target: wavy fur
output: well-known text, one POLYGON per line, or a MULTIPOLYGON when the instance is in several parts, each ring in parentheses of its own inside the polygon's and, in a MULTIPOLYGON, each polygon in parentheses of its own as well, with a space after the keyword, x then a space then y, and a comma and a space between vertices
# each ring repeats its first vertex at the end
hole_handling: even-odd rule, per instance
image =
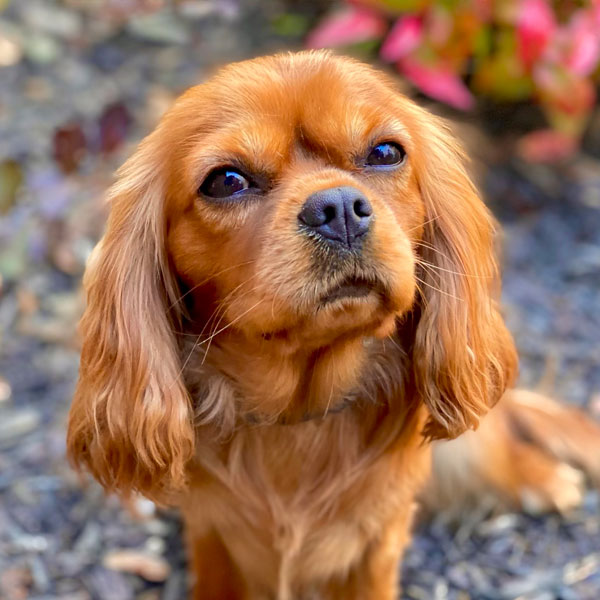
POLYGON ((415 498, 428 477, 431 451, 427 439, 451 439, 476 426, 513 380, 516 360, 514 347, 498 309, 499 279, 494 253, 495 224, 466 173, 463 154, 444 123, 398 93, 392 82, 365 65, 321 51, 262 58, 228 66, 206 83, 185 93, 120 171, 110 195, 111 211, 106 234, 95 250, 84 279, 89 302, 81 324, 83 347, 80 378, 70 416, 67 453, 76 465, 87 469, 109 490, 127 495, 135 491, 182 508, 197 599, 278 598, 392 599, 397 591, 397 563, 408 540, 415 498), (299 230, 297 216, 308 195, 335 186, 352 186, 370 200, 375 215, 361 253, 340 254, 328 244, 299 230), (243 202, 215 201, 198 194, 199 186, 213 168, 229 164, 245 171, 263 191, 243 202), (360 162, 373 144, 383 140, 403 145, 408 157, 403 167, 387 172, 364 169, 360 162), (373 291, 363 298, 326 301, 328 292, 354 276, 373 282, 373 291))

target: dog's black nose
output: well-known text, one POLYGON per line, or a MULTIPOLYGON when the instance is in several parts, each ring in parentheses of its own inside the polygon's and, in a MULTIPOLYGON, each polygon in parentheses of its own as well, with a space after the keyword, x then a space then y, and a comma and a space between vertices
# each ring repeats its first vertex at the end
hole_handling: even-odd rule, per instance
POLYGON ((298 216, 300 222, 325 239, 343 244, 349 248, 355 248, 360 242, 362 237, 368 232, 372 215, 372 207, 364 194, 354 187, 347 186, 326 189, 316 192, 308 197, 298 216))

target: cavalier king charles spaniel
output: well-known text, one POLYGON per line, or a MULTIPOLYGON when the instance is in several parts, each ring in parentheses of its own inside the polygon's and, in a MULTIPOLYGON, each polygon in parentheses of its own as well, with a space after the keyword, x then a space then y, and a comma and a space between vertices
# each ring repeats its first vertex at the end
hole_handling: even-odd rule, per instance
POLYGON ((260 58, 227 66, 209 81, 184 93, 121 169, 110 193, 111 209, 106 232, 90 258, 84 280, 89 302, 81 324, 83 339, 80 377, 70 415, 67 450, 73 463, 90 471, 105 488, 126 497, 134 492, 181 509, 185 524, 195 599, 301 599, 392 600, 398 594, 398 564, 408 539, 417 501, 430 510, 467 505, 471 498, 491 490, 506 502, 535 509, 565 509, 581 501, 581 473, 568 462, 598 476, 598 427, 580 413, 529 392, 509 392, 475 431, 514 380, 517 360, 514 345, 497 305, 500 283, 494 251, 495 223, 466 173, 463 153, 444 122, 399 93, 393 81, 362 63, 323 52, 305 52, 260 58))

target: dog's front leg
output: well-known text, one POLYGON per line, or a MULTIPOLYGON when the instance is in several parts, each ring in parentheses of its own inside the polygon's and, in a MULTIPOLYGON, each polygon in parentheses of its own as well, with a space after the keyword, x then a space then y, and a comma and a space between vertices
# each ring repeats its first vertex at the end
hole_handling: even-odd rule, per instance
POLYGON ((191 598, 195 600, 243 600, 247 597, 244 584, 223 543, 218 535, 213 531, 201 534, 196 533, 188 525, 189 571, 193 586, 191 598))
POLYGON ((383 531, 381 536, 369 544, 362 559, 350 571, 346 577, 332 580, 325 585, 321 594, 321 600, 396 600, 399 596, 399 566, 404 549, 410 540, 410 528, 412 521, 412 510, 400 516, 383 531))

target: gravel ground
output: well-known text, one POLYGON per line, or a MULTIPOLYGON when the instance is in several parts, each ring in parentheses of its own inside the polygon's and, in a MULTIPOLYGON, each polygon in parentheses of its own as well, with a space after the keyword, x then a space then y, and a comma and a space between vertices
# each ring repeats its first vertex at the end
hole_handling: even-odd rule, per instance
MULTIPOLYGON (((112 172, 140 136, 147 132, 178 91, 201 79, 215 64, 298 44, 299 34, 318 11, 319 4, 245 1, 184 3, 179 11, 133 16, 115 10, 133 2, 108 2, 100 13, 95 2, 16 0, 0 11, 0 95, 0 479, 0 599, 180 600, 186 592, 185 559, 180 540, 180 525, 175 514, 156 513, 149 503, 139 503, 143 518, 134 518, 113 498, 106 498, 95 484, 83 487, 64 461, 64 425, 77 370, 75 326, 82 304, 79 286, 84 259, 99 235, 105 212, 101 199, 112 172), (141 572, 143 576, 115 570, 114 566, 141 572)), ((486 142, 480 182, 504 227, 504 301, 507 319, 521 352, 521 382, 534 387, 541 383, 562 398, 600 414, 600 166, 596 157, 600 151, 591 135, 584 153, 562 168, 528 167, 509 155, 503 144, 486 142)), ((456 529, 437 521, 419 527, 403 565, 404 599, 452 599, 597 600, 600 596, 600 544, 597 493, 590 491, 581 510, 567 516, 530 517, 518 514, 473 518, 456 529)))

